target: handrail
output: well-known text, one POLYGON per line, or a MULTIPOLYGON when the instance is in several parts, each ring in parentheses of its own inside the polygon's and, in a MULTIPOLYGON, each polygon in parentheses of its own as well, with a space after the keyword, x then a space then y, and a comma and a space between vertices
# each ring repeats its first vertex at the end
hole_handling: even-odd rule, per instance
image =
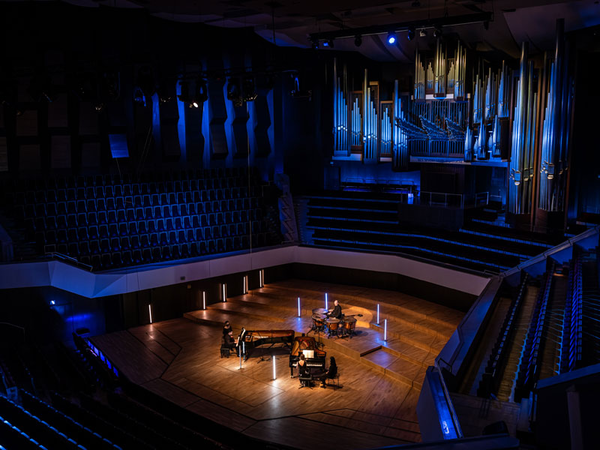
POLYGON ((72 263, 77 266, 82 266, 86 268, 91 272, 94 268, 92 266, 81 262, 75 258, 58 252, 46 252, 45 255, 50 257, 54 259, 55 258, 62 260, 66 260, 72 263))
POLYGON ((439 357, 434 360, 435 367, 438 371, 441 384, 444 394, 452 419, 455 428, 457 432, 458 438, 464 437, 458 418, 457 414, 454 408, 453 403, 448 390, 444 377, 443 373, 439 365, 439 361, 442 361, 452 369, 451 365, 440 357, 439 357))

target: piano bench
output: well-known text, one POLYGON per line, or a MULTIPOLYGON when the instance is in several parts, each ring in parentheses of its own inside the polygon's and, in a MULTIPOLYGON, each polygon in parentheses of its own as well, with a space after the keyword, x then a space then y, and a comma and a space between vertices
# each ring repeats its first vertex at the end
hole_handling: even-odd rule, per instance
POLYGON ((300 386, 299 388, 308 387, 312 389, 313 387, 313 377, 311 376, 299 376, 300 386))
POLYGON ((221 354, 221 358, 229 358, 233 350, 228 347, 224 347, 223 345, 220 350, 221 354))
POLYGON ((338 372, 335 377, 331 378, 326 378, 326 386, 337 388, 339 388, 341 387, 339 381, 340 375, 338 372))

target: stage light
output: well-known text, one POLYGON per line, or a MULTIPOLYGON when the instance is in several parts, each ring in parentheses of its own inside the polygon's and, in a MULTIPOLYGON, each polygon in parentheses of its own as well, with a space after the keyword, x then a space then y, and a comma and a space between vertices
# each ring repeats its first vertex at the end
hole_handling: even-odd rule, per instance
POLYGON ((257 97, 255 86, 255 82, 253 77, 246 77, 243 81, 243 98, 245 102, 254 101, 257 97))
POLYGON ((94 107, 96 111, 97 112, 99 113, 103 111, 105 106, 104 103, 97 103, 94 107))
POLYGON ((361 35, 357 35, 354 42, 356 47, 360 47, 362 44, 362 37, 361 35))
POLYGON ((377 304, 377 325, 379 325, 380 321, 380 306, 381 305, 377 304))
POLYGON ((134 102, 141 105, 145 106, 146 105, 145 96, 142 90, 138 87, 139 88, 135 88, 133 96, 134 102))
POLYGON ((275 355, 272 355, 273 367, 273 380, 276 380, 276 360, 275 355))
POLYGON ((323 41, 323 47, 326 48, 334 48, 334 43, 333 39, 327 39, 323 41))
POLYGON ((327 311, 328 307, 328 295, 329 294, 325 293, 325 308, 327 311))
POLYGON ((203 306, 203 310, 206 310, 206 291, 202 291, 202 298, 203 306))
POLYGON ((51 300, 50 303, 50 305, 55 305, 56 304, 55 300, 51 300))
POLYGON ((264 287, 264 270, 262 269, 260 270, 259 271, 259 286, 260 288, 264 287))
POLYGON ((150 303, 148 306, 149 313, 149 317, 150 323, 153 323, 152 309, 152 305, 150 303))
POLYGON ((385 319, 384 322, 384 336, 383 340, 386 341, 387 341, 387 319, 385 319))
POLYGON ((227 90, 227 99, 233 102, 234 106, 239 107, 243 105, 243 100, 240 87, 239 79, 230 78, 228 81, 227 90))
POLYGON ((248 277, 246 274, 243 278, 243 294, 247 294, 248 292, 248 277))
POLYGON ((301 317, 301 301, 299 296, 297 299, 298 315, 298 317, 301 317))
POLYGON ((425 29, 421 29, 420 31, 419 29, 419 37, 422 38, 427 37, 427 31, 425 29))
POLYGON ((311 45, 312 49, 316 49, 315 50, 319 48, 319 40, 315 38, 314 38, 312 39, 311 40, 311 45))
POLYGON ((225 302, 227 301, 227 287, 226 283, 221 283, 221 289, 222 301, 225 302))
POLYGON ((395 32, 389 32, 387 36, 387 43, 390 45, 392 45, 396 43, 396 36, 395 32))
POLYGON ((440 27, 436 27, 433 33, 433 36, 436 38, 441 38, 443 34, 442 29, 440 27))
POLYGON ((409 28, 407 32, 407 39, 410 41, 414 39, 415 37, 415 29, 413 28, 409 28))

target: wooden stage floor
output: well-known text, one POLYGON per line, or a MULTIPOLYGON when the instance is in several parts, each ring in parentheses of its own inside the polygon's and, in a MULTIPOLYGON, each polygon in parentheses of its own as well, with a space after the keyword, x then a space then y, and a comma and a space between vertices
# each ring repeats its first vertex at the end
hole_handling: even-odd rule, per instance
POLYGON ((129 380, 191 411, 249 436, 277 444, 303 449, 326 449, 339 446, 348 450, 420 442, 416 407, 425 371, 445 344, 463 316, 462 312, 396 292, 298 280, 289 280, 272 284, 202 310, 186 313, 184 317, 95 337, 91 339, 129 380), (335 356, 339 367, 341 389, 299 388, 299 379, 290 377, 288 352, 280 348, 256 351, 241 366, 238 357, 221 358, 219 349, 223 321, 230 320, 237 336, 242 326, 248 329, 293 329, 298 333, 307 332, 312 324, 311 313, 313 308, 324 307, 324 292, 328 292, 330 304, 338 298, 345 315, 358 314, 357 333, 352 339, 322 338, 328 356, 335 356), (381 321, 388 319, 388 340, 383 342, 383 329, 376 324, 376 303, 380 303, 381 321), (297 296, 302 298, 302 317, 297 317, 297 296), (271 358, 275 358, 277 378, 273 381, 273 363, 271 358))

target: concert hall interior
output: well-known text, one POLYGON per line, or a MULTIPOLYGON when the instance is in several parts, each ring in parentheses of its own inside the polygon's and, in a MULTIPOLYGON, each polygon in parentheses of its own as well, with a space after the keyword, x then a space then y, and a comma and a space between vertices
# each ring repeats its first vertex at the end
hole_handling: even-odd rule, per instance
POLYGON ((239 449, 495 449, 580 450, 596 448, 600 377, 600 77, 600 2, 596 0, 339 0, 319 1, 13 0, 0 3, 0 449, 239 449))

